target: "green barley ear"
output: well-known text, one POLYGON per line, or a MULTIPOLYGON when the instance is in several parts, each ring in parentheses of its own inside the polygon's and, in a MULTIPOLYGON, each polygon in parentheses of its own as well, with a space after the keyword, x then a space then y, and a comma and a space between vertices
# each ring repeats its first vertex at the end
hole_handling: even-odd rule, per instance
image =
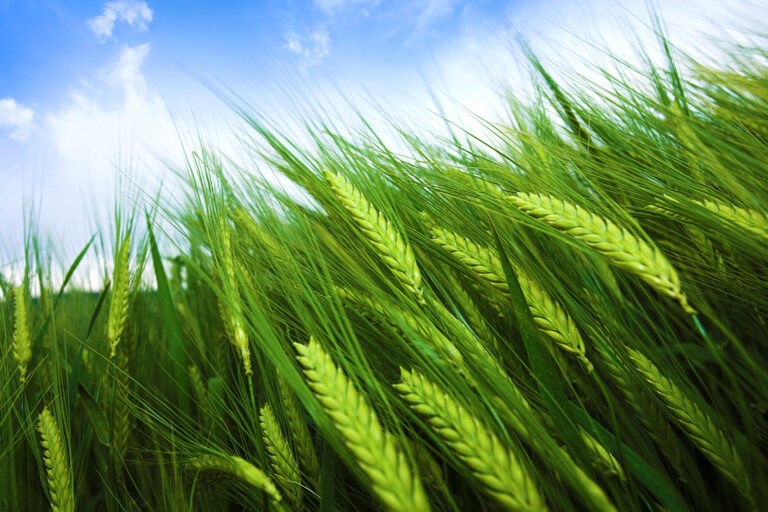
POLYGON ((292 393, 282 376, 278 375, 277 380, 278 388, 289 427, 290 434, 293 438, 295 450, 300 462, 305 468, 310 479, 316 484, 320 484, 320 467, 310 433, 306 423, 302 418, 298 402, 292 393))
POLYGON ((50 498, 51 507, 54 512, 73 512, 75 508, 74 494, 71 471, 68 461, 65 446, 59 427, 47 407, 39 414, 37 427, 41 437, 41 444, 43 451, 43 461, 45 468, 50 498))
POLYGON ((126 323, 128 308, 128 296, 130 287, 129 278, 130 236, 128 233, 116 250, 114 264, 112 284, 112 298, 109 310, 107 326, 107 334, 110 350, 110 358, 114 358, 116 354, 116 348, 120 341, 126 323))
POLYGON ((546 195, 520 192, 510 197, 511 202, 525 213, 550 225, 562 232, 585 243, 607 258, 611 263, 638 276, 658 291, 678 301, 686 313, 696 314, 695 310, 688 304, 686 296, 682 292, 679 277, 675 269, 657 247, 641 239, 610 221, 585 210, 577 205, 546 195))
POLYGON ((402 382, 394 386, 411 408, 424 417, 437 433, 456 453, 458 457, 481 483, 484 491, 507 510, 514 511, 537 511, 546 510, 546 506, 533 480, 519 458, 502 444, 497 437, 452 398, 435 385, 416 372, 409 372, 401 368, 402 382))
POLYGON ((339 200, 355 221, 365 236, 377 250, 381 258, 402 285, 415 296, 420 303, 424 303, 421 276, 412 247, 404 241, 401 235, 382 214, 368 202, 361 192, 356 189, 348 180, 339 174, 324 170, 324 175, 339 200))
POLYGON ((707 414, 668 378, 662 375, 658 367, 642 354, 634 350, 626 348, 630 360, 642 378, 652 389, 660 399, 668 416, 682 429, 691 440, 722 474, 729 481, 746 497, 750 498, 749 478, 735 447, 730 441, 724 432, 719 429, 707 414))
POLYGON ((238 456, 226 455, 203 455, 193 458, 189 463, 189 468, 198 471, 214 471, 223 473, 255 488, 263 490, 270 498, 272 502, 278 503, 283 499, 277 488, 269 477, 261 470, 238 456))
POLYGON ((340 298, 365 310, 378 314, 381 318, 390 320, 390 325, 395 328, 405 325, 424 338, 428 342, 461 373, 468 376, 466 365, 460 351, 432 322, 425 318, 418 318, 409 312, 402 310, 395 305, 382 303, 367 295, 343 287, 334 287, 340 298))
POLYGON ((768 241, 768 215, 758 211, 710 201, 695 201, 699 204, 710 211, 715 213, 725 219, 757 235, 765 241, 768 241))
POLYGON ((302 494, 300 472, 293 454, 280 428, 277 420, 269 404, 265 404, 260 412, 259 419, 263 439, 274 477, 282 490, 297 508, 301 508, 302 494))
POLYGON ((309 386, 343 438, 359 464, 370 480, 374 492, 389 511, 428 511, 430 508, 420 481, 409 469, 405 455, 396 447, 395 438, 382 427, 374 411, 342 371, 338 369, 332 359, 314 339, 310 338, 309 344, 294 344, 298 353, 297 360, 302 368, 309 386))
POLYGON ((222 259, 226 291, 229 299, 226 304, 219 300, 219 307, 221 315, 229 340, 236 349, 243 362, 244 370, 246 375, 252 375, 251 354, 248 339, 243 325, 244 321, 234 270, 234 266, 231 243, 231 235, 229 225, 222 221, 221 228, 223 254, 222 259))
POLYGON ((197 400, 197 404, 200 416, 206 421, 208 421, 209 413, 209 400, 208 391, 201 373, 197 365, 191 364, 189 368, 190 384, 197 400))
MULTIPOLYGON (((522 290, 536 324, 542 332, 554 341, 558 348, 575 356, 583 363, 588 372, 594 367, 586 356, 584 343, 577 327, 571 318, 558 303, 554 300, 530 278, 518 270, 517 275, 522 290)), ((479 245, 450 231, 435 227, 431 231, 433 241, 447 251, 457 260, 465 265, 479 277, 506 296, 509 296, 509 288, 499 258, 493 250, 479 245)))
POLYGON ((31 358, 32 343, 28 315, 26 292, 25 286, 20 286, 14 289, 15 303, 15 319, 13 349, 13 356, 18 366, 21 384, 25 383, 28 364, 31 358))

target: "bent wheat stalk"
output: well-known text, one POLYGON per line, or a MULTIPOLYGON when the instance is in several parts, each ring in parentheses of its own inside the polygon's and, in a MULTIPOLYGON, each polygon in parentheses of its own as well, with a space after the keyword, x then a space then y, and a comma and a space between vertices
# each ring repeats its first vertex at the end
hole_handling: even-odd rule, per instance
POLYGON ((394 386, 413 410, 425 417, 438 434, 457 454, 459 458, 469 469, 482 485, 484 492, 494 499, 507 510, 516 511, 534 511, 547 510, 544 501, 528 471, 515 454, 501 443, 497 437, 483 426, 478 420, 438 387, 416 372, 410 372, 401 368, 402 381, 394 386))
POLYGON ((75 503, 72 479, 71 468, 68 462, 66 451, 59 427, 47 407, 39 414, 37 427, 41 437, 41 445, 43 449, 43 459, 48 485, 51 507, 54 512, 73 512, 75 508, 75 503))
POLYGON ((413 294, 420 303, 424 302, 421 282, 421 275, 417 265, 414 253, 410 245, 406 243, 401 235, 381 213, 366 200, 362 193, 358 190, 345 178, 339 174, 324 171, 324 175, 339 200, 352 217, 364 235, 377 250, 382 260, 388 267, 397 279, 407 290, 413 294))
POLYGON ((611 263, 638 276, 658 291, 678 301, 685 312, 695 314, 696 312, 688 303, 686 296, 682 292, 679 277, 675 269, 657 247, 637 237, 627 230, 574 204, 547 195, 520 192, 510 197, 510 201, 522 211, 530 216, 540 220, 568 235, 585 243, 607 258, 611 263))
POLYGON ((426 511, 430 509, 421 483, 408 466, 404 454, 396 447, 395 438, 382 427, 374 411, 342 371, 338 369, 330 356, 325 353, 317 341, 311 338, 308 344, 294 344, 298 353, 297 360, 302 368, 309 386, 343 438, 369 479, 375 493, 389 511, 426 511))
POLYGON ((668 378, 663 375, 655 364, 638 351, 627 348, 628 357, 640 375, 660 399, 668 416, 681 427, 691 440, 722 474, 728 480, 746 497, 750 497, 750 488, 748 475, 734 446, 723 431, 718 428, 707 413, 705 412, 668 378))

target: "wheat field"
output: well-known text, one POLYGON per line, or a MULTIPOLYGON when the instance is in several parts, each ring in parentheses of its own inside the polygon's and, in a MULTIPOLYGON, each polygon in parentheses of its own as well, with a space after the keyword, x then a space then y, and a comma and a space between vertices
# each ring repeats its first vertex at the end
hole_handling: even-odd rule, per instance
POLYGON ((253 170, 230 167, 224 155, 198 149, 188 161, 182 202, 117 207, 112 230, 95 234, 74 260, 57 268, 52 251, 33 229, 28 234, 22 275, 0 275, 0 509, 74 511, 358 510, 663 511, 767 510, 768 481, 768 46, 733 46, 727 66, 707 66, 668 50, 666 64, 645 62, 608 76, 605 85, 556 78, 531 52, 527 58, 535 96, 522 101, 509 96, 505 122, 487 122, 487 131, 475 134, 456 126, 451 138, 402 130, 396 151, 373 132, 331 129, 332 124, 307 127, 313 146, 305 148, 243 109, 251 149, 302 193, 290 192, 253 170), (77 289, 71 279, 94 251, 104 255, 99 290, 77 289))

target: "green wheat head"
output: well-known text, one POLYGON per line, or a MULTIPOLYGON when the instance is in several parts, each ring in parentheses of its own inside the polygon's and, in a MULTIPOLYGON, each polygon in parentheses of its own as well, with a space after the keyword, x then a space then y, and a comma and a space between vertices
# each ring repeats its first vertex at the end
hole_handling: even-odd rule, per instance
POLYGON ((297 359, 304 373, 307 383, 338 430, 363 471, 367 474, 375 493, 387 509, 394 511, 426 511, 430 510, 421 482, 408 466, 406 458, 396 446, 395 438, 382 427, 374 411, 342 371, 338 369, 331 358, 313 338, 306 344, 294 344, 298 353, 297 359))

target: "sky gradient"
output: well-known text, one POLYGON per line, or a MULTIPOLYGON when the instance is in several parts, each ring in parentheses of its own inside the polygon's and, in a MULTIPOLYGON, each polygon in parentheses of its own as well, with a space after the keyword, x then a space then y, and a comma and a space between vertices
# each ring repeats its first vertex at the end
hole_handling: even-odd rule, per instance
MULTIPOLYGON (((520 33, 549 58, 573 65, 589 53, 589 43, 606 46, 617 52, 632 52, 631 26, 641 40, 649 37, 647 7, 642 1, 490 1, 428 0, 423 2, 364 0, 182 2, 127 0, 104 2, 0 0, 0 181, 5 185, 0 197, 0 265, 20 251, 26 207, 34 203, 42 234, 48 234, 54 244, 77 246, 89 238, 97 218, 108 219, 118 176, 150 191, 172 174, 166 168, 183 166, 182 139, 197 134, 236 152, 232 126, 238 121, 221 97, 238 97, 252 109, 288 126, 287 120, 311 115, 313 107, 332 117, 350 115, 352 106, 375 118, 378 110, 414 125, 434 126, 432 93, 444 98, 451 115, 467 117, 470 112, 493 118, 501 109, 500 86, 527 82, 514 50, 513 34, 520 33)), ((692 52, 701 51, 701 32, 725 38, 729 27, 756 26, 768 19, 765 8, 746 0, 723 1, 663 0, 656 2, 674 42, 692 52)))

